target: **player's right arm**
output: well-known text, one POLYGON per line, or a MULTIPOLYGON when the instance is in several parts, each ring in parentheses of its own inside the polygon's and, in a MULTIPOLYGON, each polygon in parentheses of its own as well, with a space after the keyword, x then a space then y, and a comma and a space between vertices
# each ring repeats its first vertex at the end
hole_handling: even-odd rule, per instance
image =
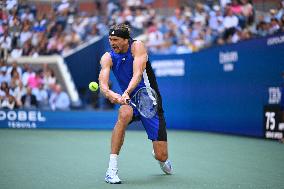
POLYGON ((107 51, 101 58, 100 62, 101 68, 99 76, 99 82, 100 90, 104 95, 107 98, 113 103, 115 103, 122 104, 123 102, 120 94, 116 93, 109 89, 109 80, 110 72, 112 65, 112 60, 110 55, 107 51))

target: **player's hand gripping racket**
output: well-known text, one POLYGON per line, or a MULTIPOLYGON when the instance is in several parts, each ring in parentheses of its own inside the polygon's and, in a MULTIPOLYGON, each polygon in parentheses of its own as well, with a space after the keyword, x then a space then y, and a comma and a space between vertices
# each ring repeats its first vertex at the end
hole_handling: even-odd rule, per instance
POLYGON ((157 111, 158 105, 158 98, 157 94, 154 89, 153 89, 149 87, 143 87, 139 89, 131 99, 127 99, 127 103, 138 110, 141 115, 146 118, 151 118, 155 116, 157 111))

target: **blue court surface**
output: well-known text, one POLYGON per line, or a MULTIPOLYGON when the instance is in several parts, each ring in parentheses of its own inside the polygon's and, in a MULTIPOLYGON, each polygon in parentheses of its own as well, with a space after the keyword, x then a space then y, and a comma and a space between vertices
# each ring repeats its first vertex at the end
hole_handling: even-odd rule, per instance
POLYGON ((135 189, 141 188, 186 189, 190 188, 197 189, 237 189, 241 188, 248 189, 277 189, 284 188, 284 165, 283 161, 284 153, 284 145, 279 142, 261 139, 216 134, 185 131, 168 131, 170 157, 174 168, 174 175, 163 175, 158 164, 151 155, 152 145, 144 131, 127 131, 124 145, 119 158, 119 175, 124 184, 119 185, 111 185, 104 182, 104 177, 108 164, 111 131, 85 130, 52 130, 36 129, 32 130, 0 129, 0 183, 1 189, 91 189, 124 188, 135 189))

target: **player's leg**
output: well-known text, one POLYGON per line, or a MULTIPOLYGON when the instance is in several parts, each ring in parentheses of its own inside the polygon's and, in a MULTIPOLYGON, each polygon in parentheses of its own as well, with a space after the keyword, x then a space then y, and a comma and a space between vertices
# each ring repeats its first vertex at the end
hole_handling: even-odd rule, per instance
POLYGON ((153 150, 152 154, 154 157, 158 162, 163 172, 167 174, 172 174, 173 172, 173 171, 170 160, 168 158, 168 148, 167 141, 153 141, 153 150))
POLYGON ((108 169, 106 173, 105 181, 112 184, 117 184, 121 183, 121 181, 118 176, 117 171, 118 173, 118 156, 121 148, 123 144, 125 133, 125 131, 129 123, 132 119, 133 113, 133 111, 131 107, 127 105, 122 105, 119 110, 118 120, 117 121, 112 133, 111 144, 111 151, 108 169))
POLYGON ((152 118, 147 118, 141 117, 141 120, 146 131, 149 139, 152 140, 153 146, 153 154, 154 158, 158 161, 163 172, 167 174, 172 174, 173 170, 170 162, 168 159, 168 150, 167 139, 166 124, 163 113, 164 112, 160 111, 152 118))
POLYGON ((167 142, 165 141, 155 141, 151 142, 153 143, 153 148, 155 156, 155 159, 159 160, 157 161, 165 162, 168 158, 168 153, 167 142))
POLYGON ((116 154, 118 155, 123 144, 125 133, 125 131, 129 123, 132 119, 133 114, 133 110, 130 106, 126 105, 122 105, 119 110, 118 120, 117 121, 112 133, 111 144, 111 154, 116 154))

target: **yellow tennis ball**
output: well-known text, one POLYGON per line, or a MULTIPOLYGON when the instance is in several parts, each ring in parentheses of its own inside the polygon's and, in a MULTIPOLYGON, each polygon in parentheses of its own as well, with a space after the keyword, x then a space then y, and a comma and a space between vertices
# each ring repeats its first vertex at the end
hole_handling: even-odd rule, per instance
POLYGON ((94 82, 90 82, 89 85, 89 89, 94 92, 97 91, 99 86, 98 87, 98 83, 93 81, 94 82))

